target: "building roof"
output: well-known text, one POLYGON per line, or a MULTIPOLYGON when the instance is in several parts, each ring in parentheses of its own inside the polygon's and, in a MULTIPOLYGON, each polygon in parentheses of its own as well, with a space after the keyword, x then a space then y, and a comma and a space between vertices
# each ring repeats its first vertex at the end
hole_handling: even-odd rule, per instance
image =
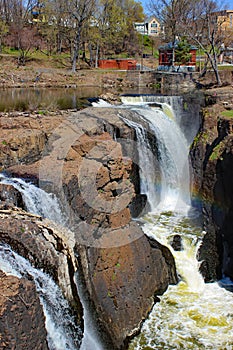
MULTIPOLYGON (((160 46, 159 47, 158 49, 162 51, 162 50, 164 51, 171 50, 174 48, 172 47, 177 48, 178 46, 179 41, 177 39, 174 44, 174 47, 173 44, 174 43, 170 42, 164 45, 160 46)), ((198 48, 196 46, 192 45, 190 45, 190 49, 193 50, 197 50, 198 48)))

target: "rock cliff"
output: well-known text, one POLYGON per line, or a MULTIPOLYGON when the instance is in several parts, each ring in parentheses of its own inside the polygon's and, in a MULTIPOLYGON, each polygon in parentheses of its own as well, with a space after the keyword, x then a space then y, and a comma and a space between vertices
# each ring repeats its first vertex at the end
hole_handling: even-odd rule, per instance
POLYGON ((191 156, 194 173, 193 202, 203 211, 205 235, 199 253, 199 258, 202 262, 201 266, 201 270, 207 281, 212 281, 220 278, 224 275, 233 278, 233 242, 232 227, 233 203, 233 188, 232 184, 233 172, 233 103, 233 93, 232 89, 221 89, 212 91, 206 93, 206 106, 203 111, 203 121, 200 130, 193 143, 191 151, 191 156))
MULTIPOLYGON (((13 210, 2 214, 2 239, 40 268, 44 266, 58 283, 66 296, 73 303, 79 304, 72 278, 75 269, 78 267, 82 282, 89 296, 89 301, 96 316, 98 326, 106 343, 113 349, 126 349, 128 339, 138 332, 142 322, 150 311, 157 296, 164 292, 169 284, 177 282, 174 260, 170 252, 155 241, 147 240, 138 224, 132 222, 130 208, 138 190, 137 153, 134 140, 134 131, 124 124, 120 116, 130 117, 130 111, 116 108, 89 108, 79 112, 45 116, 18 114, 14 116, 2 115, 1 120, 4 132, 4 139, 0 146, 0 157, 2 169, 8 173, 32 180, 42 188, 57 194, 69 219, 66 225, 72 230, 67 235, 66 230, 52 229, 38 217, 13 210)), ((6 200, 5 189, 1 191, 2 199, 6 200)), ((16 205, 20 202, 20 198, 16 198, 12 195, 16 205)))

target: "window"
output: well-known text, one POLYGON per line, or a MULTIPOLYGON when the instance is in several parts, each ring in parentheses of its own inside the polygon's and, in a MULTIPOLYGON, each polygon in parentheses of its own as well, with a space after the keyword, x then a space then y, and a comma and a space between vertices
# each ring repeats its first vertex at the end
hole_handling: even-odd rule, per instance
POLYGON ((158 27, 158 24, 154 22, 152 24, 151 22, 151 27, 156 28, 158 27))

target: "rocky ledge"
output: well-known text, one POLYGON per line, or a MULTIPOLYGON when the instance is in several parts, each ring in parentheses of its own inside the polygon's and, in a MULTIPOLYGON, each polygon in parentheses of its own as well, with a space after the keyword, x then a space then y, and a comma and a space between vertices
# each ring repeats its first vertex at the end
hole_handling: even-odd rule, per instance
MULTIPOLYGON (((2 232, 1 239, 38 267, 45 268, 57 282, 65 295, 78 312, 80 320, 82 313, 72 278, 75 270, 79 271, 80 281, 87 293, 91 307, 97 321, 96 326, 100 331, 108 349, 126 349, 128 340, 138 332, 144 319, 146 318, 158 296, 164 292, 170 283, 177 283, 174 260, 169 250, 155 241, 149 240, 143 233, 140 227, 131 218, 132 204, 138 192, 137 152, 134 141, 134 131, 123 122, 122 117, 130 117, 130 111, 116 108, 89 108, 79 112, 58 114, 53 116, 23 115, 2 115, 1 120, 3 131, 3 139, 0 146, 1 168, 9 174, 31 180, 45 190, 56 194, 68 219, 64 228, 54 230, 40 218, 15 209, 6 209, 1 212, 2 232)), ((21 199, 8 188, 1 189, 2 200, 7 201, 11 197, 15 205, 20 205, 21 199)))

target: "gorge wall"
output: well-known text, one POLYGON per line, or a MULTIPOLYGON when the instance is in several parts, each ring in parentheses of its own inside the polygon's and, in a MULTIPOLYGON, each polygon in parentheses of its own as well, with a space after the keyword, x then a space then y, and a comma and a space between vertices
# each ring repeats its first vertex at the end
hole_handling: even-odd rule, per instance
POLYGON ((192 162, 194 179, 193 196, 193 203, 203 211, 204 229, 206 232, 199 253, 199 258, 202 262, 201 266, 201 270, 207 281, 214 281, 224 276, 233 278, 233 239, 232 228, 233 206, 233 185, 232 181, 233 175, 233 98, 233 92, 231 88, 223 88, 207 91, 205 95, 206 106, 203 110, 202 122, 199 132, 195 138, 191 150, 191 158, 192 162))

